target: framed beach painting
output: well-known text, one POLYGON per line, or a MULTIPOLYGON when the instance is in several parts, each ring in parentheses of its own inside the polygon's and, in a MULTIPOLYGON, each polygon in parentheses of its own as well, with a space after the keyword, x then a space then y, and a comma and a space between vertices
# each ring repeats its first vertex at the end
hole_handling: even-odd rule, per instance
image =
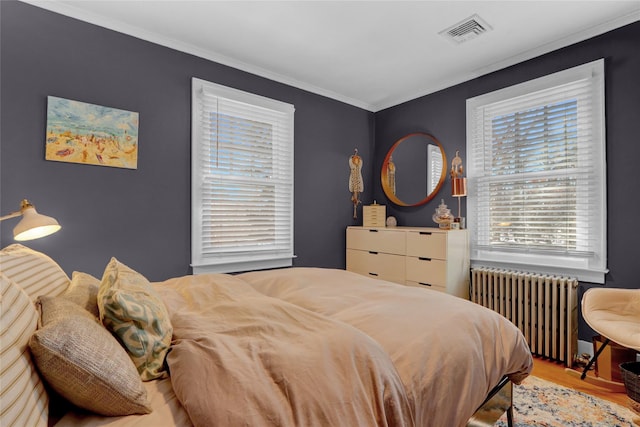
POLYGON ((46 141, 46 160, 132 169, 137 169, 138 149, 138 133, 139 113, 76 101, 48 95, 46 141))

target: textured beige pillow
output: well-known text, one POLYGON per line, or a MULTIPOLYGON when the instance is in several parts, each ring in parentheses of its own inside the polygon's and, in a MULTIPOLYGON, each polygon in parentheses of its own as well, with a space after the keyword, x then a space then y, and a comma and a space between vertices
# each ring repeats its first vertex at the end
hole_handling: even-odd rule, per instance
POLYGON ((72 274, 71 282, 67 290, 61 296, 79 305, 91 313, 96 317, 99 317, 99 311, 97 303, 97 296, 100 285, 100 280, 87 273, 75 271, 72 274))
POLYGON ((31 335, 36 331, 38 315, 29 296, 14 282, 0 273, 0 422, 0 426, 25 426, 46 427, 48 423, 48 406, 49 398, 28 351, 28 342, 31 335))
POLYGON ((43 297, 37 300, 36 307, 39 309, 42 327, 34 333, 29 342, 29 346, 42 376, 53 389, 76 406, 104 415, 112 416, 136 414, 143 414, 151 412, 145 389, 135 367, 126 352, 117 341, 97 320, 93 315, 76 304, 61 297, 43 297))
POLYGON ((166 307, 160 297, 146 278, 113 257, 106 268, 102 279, 98 296, 98 304, 100 312, 100 318, 105 326, 116 335, 131 357, 143 381, 166 377, 165 358, 171 343, 173 330, 166 307))
POLYGON ((11 244, 0 251, 0 271, 8 278, 12 280, 20 286, 34 302, 39 295, 59 295, 66 290, 70 282, 69 278, 59 265, 52 259, 43 253, 31 249, 20 244, 11 244))

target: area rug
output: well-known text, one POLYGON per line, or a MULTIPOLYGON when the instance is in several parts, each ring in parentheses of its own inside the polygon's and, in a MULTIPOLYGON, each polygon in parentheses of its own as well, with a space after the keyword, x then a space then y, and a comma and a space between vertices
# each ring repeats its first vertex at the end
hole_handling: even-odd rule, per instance
MULTIPOLYGON (((514 386, 514 427, 527 427, 531 426, 544 427, 638 427, 632 421, 636 416, 629 408, 576 391, 530 375, 521 385, 514 386)), ((506 413, 495 426, 507 427, 506 413)))

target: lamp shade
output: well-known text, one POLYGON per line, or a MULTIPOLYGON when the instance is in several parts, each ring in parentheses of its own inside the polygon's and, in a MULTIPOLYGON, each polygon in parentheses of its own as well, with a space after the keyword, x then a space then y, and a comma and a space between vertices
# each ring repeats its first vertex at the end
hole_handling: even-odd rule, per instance
POLYGON ((37 213, 36 209, 31 205, 22 208, 22 219, 15 227, 13 231, 15 241, 23 241, 41 238, 56 232, 62 228, 54 218, 37 213))
POLYGON ((466 178, 452 178, 452 196, 457 197, 462 197, 467 195, 466 182, 466 178))

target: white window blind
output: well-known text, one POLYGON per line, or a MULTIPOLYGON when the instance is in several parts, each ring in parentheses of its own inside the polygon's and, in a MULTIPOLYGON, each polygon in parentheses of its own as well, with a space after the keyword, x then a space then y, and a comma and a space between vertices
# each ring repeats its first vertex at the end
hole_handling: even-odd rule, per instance
POLYGON ((293 251, 293 123, 294 109, 292 105, 218 85, 194 78, 192 82, 192 265, 194 273, 243 271, 292 265, 293 251))
POLYGON ((600 60, 535 80, 467 100, 468 214, 473 263, 573 275, 584 281, 603 283, 606 271, 606 177, 604 113, 604 61, 600 60))

